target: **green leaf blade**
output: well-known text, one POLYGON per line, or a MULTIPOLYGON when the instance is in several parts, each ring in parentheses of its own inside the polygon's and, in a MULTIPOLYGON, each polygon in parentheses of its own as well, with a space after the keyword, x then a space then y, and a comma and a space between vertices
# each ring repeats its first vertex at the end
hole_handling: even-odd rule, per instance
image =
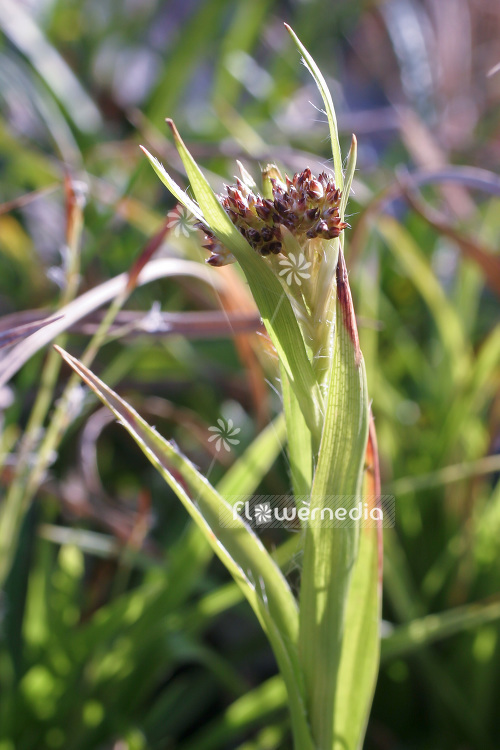
POLYGON ((304 63, 314 79, 323 100, 328 120, 329 126, 333 157, 336 186, 342 190, 344 183, 342 165, 342 159, 338 133, 337 120, 332 98, 326 82, 319 68, 313 58, 294 32, 289 25, 285 23, 285 26, 302 56, 304 63))
MULTIPOLYGON (((372 701, 379 667, 382 584, 382 561, 383 553, 381 520, 360 529, 358 553, 353 568, 347 599, 344 630, 338 675, 334 717, 335 741, 339 748, 361 748, 372 701)), ((364 495, 371 508, 377 507, 380 496, 380 480, 377 444, 373 417, 370 416, 369 436, 366 454, 366 468, 364 480, 364 495)))
POLYGON ((298 619, 297 603, 283 575, 254 533, 237 515, 233 515, 230 507, 187 458, 153 429, 139 414, 81 363, 59 347, 55 347, 57 351, 112 412, 129 433, 146 456, 174 491, 245 595, 267 635, 272 646, 288 691, 294 732, 306 750, 313 750, 308 728, 302 682, 297 653, 298 619), (229 516, 233 521, 230 526, 220 522, 229 516))
MULTIPOLYGON (((358 552, 358 540, 359 530, 356 525, 338 528, 313 523, 307 528, 305 542, 300 604, 300 626, 301 664, 304 672, 315 742, 322 748, 338 747, 334 744, 336 733, 335 722, 337 694, 342 688, 338 683, 342 646, 346 625, 345 616, 352 573, 358 552)), ((323 510, 331 506, 332 497, 343 497, 343 507, 349 510, 360 496, 362 487, 364 463, 368 432, 368 401, 366 379, 343 254, 340 252, 337 273, 337 314, 333 366, 319 456, 311 496, 311 517, 316 510, 320 518, 323 510)))

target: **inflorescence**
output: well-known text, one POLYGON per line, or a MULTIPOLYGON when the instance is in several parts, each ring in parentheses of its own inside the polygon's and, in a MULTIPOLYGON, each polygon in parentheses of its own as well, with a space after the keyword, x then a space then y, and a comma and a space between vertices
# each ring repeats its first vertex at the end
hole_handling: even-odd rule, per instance
MULTIPOLYGON (((348 225, 340 219, 340 202, 341 192, 336 187, 333 179, 323 172, 316 178, 312 176, 311 169, 307 168, 303 172, 295 174, 291 181, 286 175, 286 184, 277 178, 271 177, 273 200, 262 197, 254 192, 238 178, 236 186, 226 186, 226 194, 218 196, 223 207, 233 223, 255 251, 264 256, 283 252, 282 233, 281 227, 285 227, 292 232, 299 242, 313 238, 331 239, 339 236, 340 232, 348 225)), ((204 246, 212 253, 207 262, 214 266, 221 266, 234 261, 234 256, 219 241, 210 229, 203 224, 198 225, 205 232, 207 241, 204 246)), ((276 167, 267 168, 276 173, 276 167)))

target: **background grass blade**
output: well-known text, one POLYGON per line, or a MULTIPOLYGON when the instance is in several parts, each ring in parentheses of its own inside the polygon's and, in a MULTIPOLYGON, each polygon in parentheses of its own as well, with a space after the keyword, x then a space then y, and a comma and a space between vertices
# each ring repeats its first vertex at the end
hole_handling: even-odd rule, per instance
POLYGON ((380 216, 377 222, 377 229, 398 261, 402 264, 408 276, 415 285, 430 310, 447 353, 454 381, 461 382, 464 378, 469 366, 470 351, 465 339, 463 329, 459 318, 427 261, 422 255, 418 247, 410 235, 399 222, 388 216, 380 216))
POLYGON ((500 619, 500 601, 494 601, 489 603, 477 603, 416 619, 404 625, 398 627, 382 641, 381 658, 384 661, 407 655, 425 646, 452 636, 463 631, 496 622, 500 619))
POLYGON ((235 733, 242 733, 258 721, 270 720, 273 714, 286 706, 286 691, 280 676, 271 678, 258 687, 248 692, 228 707, 221 718, 215 720, 191 740, 181 746, 181 750, 217 750, 232 738, 235 733))
MULTIPOLYGON (((31 335, 11 350, 2 360, 0 370, 0 387, 8 382, 15 374, 35 353, 55 339, 59 335, 91 312, 124 293, 129 283, 129 273, 122 273, 114 278, 110 279, 79 296, 72 302, 58 310, 56 316, 40 330, 31 335)), ((219 282, 215 273, 212 278, 211 269, 205 268, 198 263, 180 259, 163 258, 150 261, 140 274, 136 282, 139 287, 154 280, 173 275, 186 275, 217 286, 219 282)))

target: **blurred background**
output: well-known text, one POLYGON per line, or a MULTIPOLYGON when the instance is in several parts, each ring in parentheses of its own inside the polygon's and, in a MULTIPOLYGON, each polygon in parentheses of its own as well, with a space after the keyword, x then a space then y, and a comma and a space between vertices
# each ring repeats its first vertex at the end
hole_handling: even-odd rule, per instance
MULTIPOLYGON (((140 153, 140 142, 161 159, 183 187, 188 187, 163 119, 171 116, 217 190, 234 179, 237 158, 257 178, 260 167, 273 160, 289 175, 309 165, 315 172, 330 166, 327 126, 318 95, 282 23, 287 21, 316 59, 332 90, 345 155, 353 132, 358 137, 359 157, 345 247, 378 434, 384 492, 396 496, 396 527, 385 531, 384 636, 413 619, 435 614, 441 631, 421 644, 414 638, 382 650, 382 665, 364 750, 492 750, 499 747, 500 655, 500 456, 500 253, 500 5, 493 0, 288 0, 0 0, 0 330, 33 323, 72 299, 91 293, 87 314, 77 314, 60 342, 78 357, 103 318, 96 291, 153 249, 157 258, 189 260, 205 270, 201 233, 174 213, 175 203, 140 153)), ((286 750, 291 747, 284 691, 265 637, 223 569, 189 527, 186 513, 121 428, 81 389, 75 393, 58 445, 32 488, 33 501, 15 504, 17 525, 6 554, 8 575, 0 604, 0 750, 174 750, 286 750)), ((218 481, 280 409, 275 359, 256 330, 260 322, 236 267, 218 270, 216 289, 199 274, 160 278, 133 290, 98 353, 92 368, 165 435, 172 438, 214 483, 218 481), (210 429, 221 419, 239 429, 237 443, 218 451, 210 429)), ((28 357, 20 342, 2 350, 0 373, 12 366, 13 350, 22 356, 1 392, 0 491, 6 498, 18 468, 22 436, 31 424, 42 371, 47 375, 47 346, 28 357)), ((283 451, 259 484, 259 491, 278 495, 291 489, 283 451)), ((47 420, 31 431, 23 472, 36 466, 47 420)), ((47 405, 50 414, 68 379, 69 369, 54 370, 47 405)), ((299 581, 300 558, 285 568, 292 581, 299 581)), ((265 543, 274 547, 287 536, 266 532, 265 543)))

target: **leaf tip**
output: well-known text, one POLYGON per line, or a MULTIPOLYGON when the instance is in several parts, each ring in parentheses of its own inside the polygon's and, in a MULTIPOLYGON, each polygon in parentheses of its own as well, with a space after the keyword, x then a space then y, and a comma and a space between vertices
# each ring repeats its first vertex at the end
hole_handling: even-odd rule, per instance
POLYGON ((165 121, 170 128, 176 141, 180 141, 181 140, 180 135, 173 120, 170 118, 166 118, 165 121))
POLYGON ((150 162, 156 157, 153 157, 151 153, 142 145, 139 146, 139 147, 144 154, 148 159, 150 162))
POLYGON ((73 358, 68 352, 58 345, 53 343, 53 347, 57 353, 61 356, 64 361, 68 363, 72 368, 73 366, 72 362, 73 358))

